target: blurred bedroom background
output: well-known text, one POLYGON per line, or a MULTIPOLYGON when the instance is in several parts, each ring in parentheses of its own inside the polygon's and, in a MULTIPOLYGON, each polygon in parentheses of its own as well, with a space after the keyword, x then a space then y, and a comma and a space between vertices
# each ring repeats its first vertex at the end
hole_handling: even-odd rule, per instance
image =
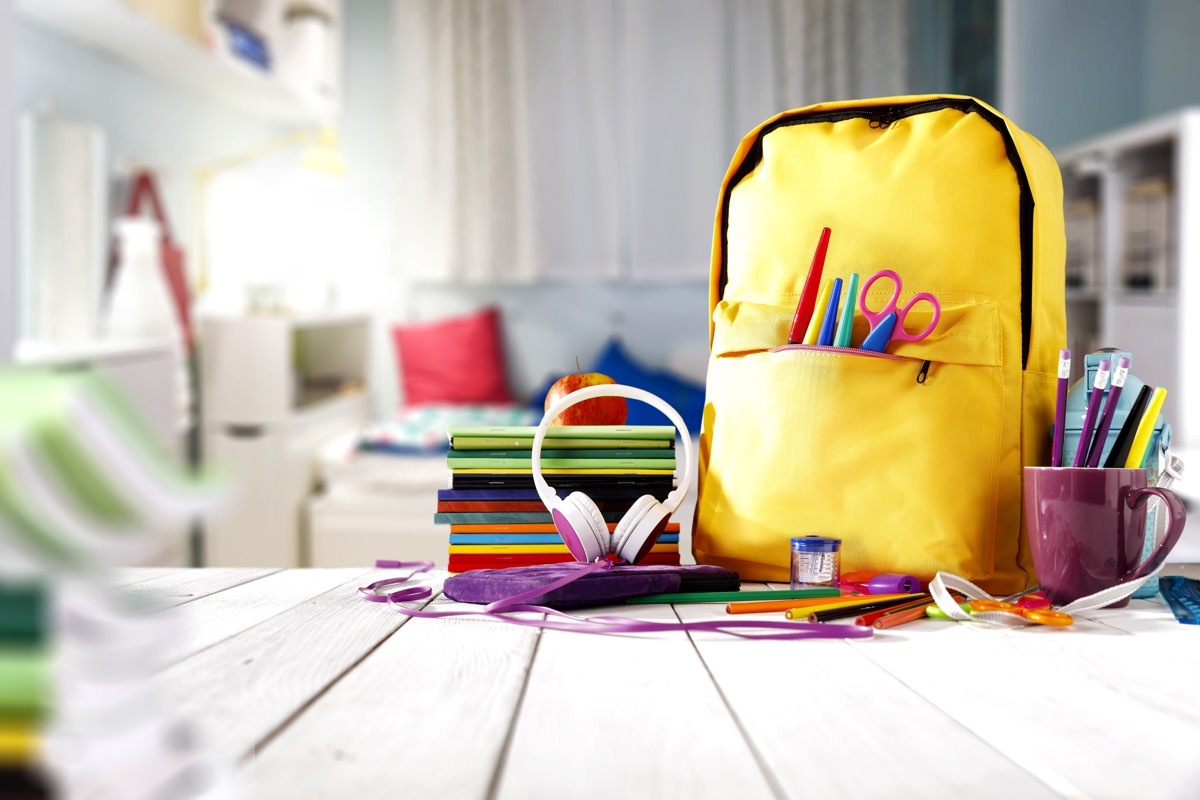
MULTIPOLYGON (((434 490, 445 484, 444 433, 448 419, 536 422, 548 381, 582 366, 655 390, 698 420, 707 358, 708 265, 718 189, 741 135, 777 111, 826 100, 938 91, 973 95, 995 106, 1050 147, 1063 167, 1068 225, 1068 311, 1074 352, 1113 345, 1135 353, 1134 374, 1171 389, 1166 410, 1180 452, 1200 452, 1200 411, 1199 322, 1182 311, 1200 303, 1200 50, 1200 5, 1188 0, 156 0, 18 0, 0 5, 0 106, 11 120, 0 132, 0 257, 0 361, 103 372, 120 383, 161 446, 183 462, 207 465, 232 479, 237 496, 224 516, 189 531, 169 563, 225 566, 364 565, 379 557, 445 559, 445 534, 433 525, 434 490)), ((1195 523, 1173 558, 1200 559, 1195 523)))

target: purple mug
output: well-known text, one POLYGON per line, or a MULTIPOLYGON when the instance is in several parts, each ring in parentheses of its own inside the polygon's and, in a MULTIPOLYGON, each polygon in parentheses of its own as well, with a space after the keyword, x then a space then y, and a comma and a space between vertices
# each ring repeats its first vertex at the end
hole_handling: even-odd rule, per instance
MULTIPOLYGON (((1037 581, 1052 603, 1059 606, 1157 570, 1182 535, 1187 515, 1179 498, 1170 490, 1148 486, 1146 469, 1051 467, 1024 467, 1024 509, 1037 581), (1147 558, 1142 559, 1146 533, 1146 501, 1153 495, 1163 500, 1171 519, 1166 533, 1147 558)), ((1121 607, 1129 603, 1127 598, 1107 607, 1121 607)))

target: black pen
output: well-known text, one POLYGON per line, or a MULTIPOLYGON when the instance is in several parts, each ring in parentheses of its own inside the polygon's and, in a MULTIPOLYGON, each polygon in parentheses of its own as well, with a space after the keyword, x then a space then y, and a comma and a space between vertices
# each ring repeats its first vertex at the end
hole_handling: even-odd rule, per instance
POLYGON ((1134 402, 1107 458, 1104 463, 1105 468, 1118 468, 1123 466, 1129 454, 1135 434, 1141 418, 1144 414, 1150 398, 1152 391, 1149 385, 1143 384, 1134 402))

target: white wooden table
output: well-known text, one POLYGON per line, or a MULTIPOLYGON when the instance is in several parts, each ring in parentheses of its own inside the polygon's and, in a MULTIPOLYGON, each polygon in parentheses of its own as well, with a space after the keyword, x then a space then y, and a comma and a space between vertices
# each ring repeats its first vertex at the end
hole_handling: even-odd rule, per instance
MULTIPOLYGON (((185 612, 190 624, 162 677, 171 703, 197 723, 210 742, 235 755, 255 798, 614 798, 1037 797, 1163 798, 1200 796, 1200 626, 1181 626, 1160 601, 1136 601, 1126 610, 1091 612, 1071 629, 986 630, 970 625, 923 620, 859 641, 741 641, 710 634, 600 636, 530 629, 491 621, 407 619, 385 606, 358 600, 354 588, 395 572, 386 570, 154 570, 120 572, 127 591, 185 612)), ((621 606, 623 613, 650 619, 694 619, 724 614, 721 605, 621 606)), ((434 606, 455 606, 435 591, 434 606)), ((1168 574, 1198 574, 1176 566, 1168 574)), ((442 575, 423 581, 437 588, 442 575)))

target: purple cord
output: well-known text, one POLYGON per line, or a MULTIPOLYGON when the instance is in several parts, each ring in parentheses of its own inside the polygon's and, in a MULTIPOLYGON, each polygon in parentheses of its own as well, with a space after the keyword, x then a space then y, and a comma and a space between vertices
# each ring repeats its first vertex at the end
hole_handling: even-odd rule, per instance
POLYGON ((404 577, 381 580, 357 590, 364 599, 373 602, 386 602, 396 611, 410 617, 439 618, 466 616, 483 616, 519 625, 546 629, 598 634, 694 631, 713 631, 747 639, 833 639, 868 638, 873 635, 873 627, 767 620, 713 620, 690 622, 663 622, 640 620, 617 616, 578 617, 544 606, 526 605, 524 601, 550 592, 593 572, 612 568, 612 562, 601 560, 580 566, 578 571, 549 583, 487 605, 479 611, 431 611, 406 608, 398 603, 421 599, 433 594, 428 586, 412 586, 381 594, 377 590, 382 587, 403 584, 415 575, 433 568, 431 562, 376 561, 376 567, 417 567, 404 577), (559 619, 528 619, 506 616, 507 612, 536 612, 559 619), (766 633, 749 633, 753 630, 773 631, 766 633))

